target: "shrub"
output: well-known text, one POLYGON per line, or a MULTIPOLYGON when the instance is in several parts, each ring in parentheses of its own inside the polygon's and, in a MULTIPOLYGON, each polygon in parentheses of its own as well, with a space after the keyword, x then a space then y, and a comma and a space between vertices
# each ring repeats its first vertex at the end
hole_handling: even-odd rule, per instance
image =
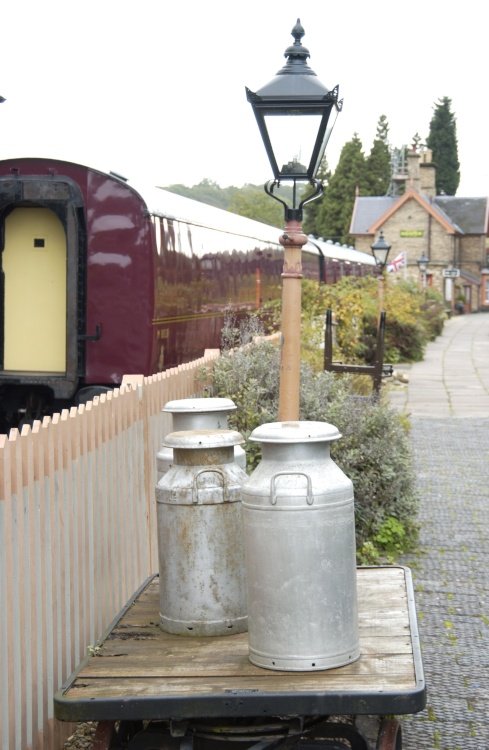
MULTIPOLYGON (((322 350, 324 339, 324 322, 326 310, 331 308, 335 319, 335 359, 352 364, 359 363, 372 363, 376 353, 379 281, 374 277, 356 278, 347 276, 335 284, 320 287, 307 280, 303 282, 303 296, 302 300, 304 356, 317 370, 322 368, 322 350)), ((384 344, 384 362, 396 363, 406 361, 418 361, 422 359, 427 342, 441 333, 446 316, 442 298, 436 291, 430 290, 423 292, 412 282, 387 278, 385 282, 383 307, 386 313, 386 324, 384 344)))
MULTIPOLYGON (((301 419, 333 423, 342 432, 342 439, 332 444, 331 455, 354 484, 356 517, 357 543, 361 558, 366 543, 370 542, 371 554, 389 554, 406 549, 416 538, 415 516, 416 499, 409 443, 403 420, 383 402, 375 402, 371 398, 358 396, 353 387, 354 379, 346 375, 339 376, 326 372, 316 372, 304 362, 301 369, 301 419), (395 550, 391 545, 396 521, 405 532, 397 535, 395 550)), ((212 395, 231 398, 238 408, 230 420, 230 425, 241 432, 246 439, 256 426, 277 420, 279 380, 279 350, 268 341, 223 354, 214 365, 212 380, 212 395)), ((260 447, 255 443, 247 443, 248 467, 253 469, 259 461, 260 447)))

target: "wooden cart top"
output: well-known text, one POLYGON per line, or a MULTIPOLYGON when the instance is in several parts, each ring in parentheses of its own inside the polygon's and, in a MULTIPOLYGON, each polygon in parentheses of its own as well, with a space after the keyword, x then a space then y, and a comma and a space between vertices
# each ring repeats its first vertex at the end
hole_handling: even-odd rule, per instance
POLYGON ((159 581, 157 576, 146 582, 126 606, 97 647, 55 696, 55 714, 58 719, 69 721, 96 720, 193 718, 204 717, 353 714, 401 714, 414 713, 424 709, 426 698, 410 570, 403 567, 358 567, 357 578, 361 656, 357 661, 344 667, 312 672, 278 672, 254 666, 248 659, 248 639, 246 633, 220 637, 187 637, 164 633, 159 626, 159 581))

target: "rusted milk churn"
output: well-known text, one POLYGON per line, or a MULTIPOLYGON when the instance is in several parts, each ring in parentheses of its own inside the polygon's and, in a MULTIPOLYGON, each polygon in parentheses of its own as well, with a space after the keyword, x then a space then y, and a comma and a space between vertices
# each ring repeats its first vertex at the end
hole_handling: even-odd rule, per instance
POLYGON ((330 457, 330 442, 341 437, 336 427, 327 423, 299 421, 264 424, 253 431, 249 439, 261 443, 262 460, 242 488, 248 604, 249 658, 255 665, 276 670, 320 670, 344 665, 359 658, 353 492, 352 483, 330 457))
MULTIPOLYGON (((179 431, 199 429, 228 429, 228 417, 237 407, 231 399, 223 398, 190 398, 168 401, 162 411, 172 414, 172 431, 179 431)), ((157 482, 164 475, 173 462, 173 450, 163 445, 157 454, 157 482)), ((240 445, 234 445, 234 459, 242 469, 246 471, 246 453, 240 445)))
POLYGON ((238 432, 227 430, 192 430, 173 432, 166 437, 165 446, 173 449, 173 463, 156 487, 160 586, 160 625, 163 630, 180 635, 197 636, 225 635, 246 631, 247 625, 244 555, 240 488, 248 476, 234 461, 234 446, 244 441, 238 432))

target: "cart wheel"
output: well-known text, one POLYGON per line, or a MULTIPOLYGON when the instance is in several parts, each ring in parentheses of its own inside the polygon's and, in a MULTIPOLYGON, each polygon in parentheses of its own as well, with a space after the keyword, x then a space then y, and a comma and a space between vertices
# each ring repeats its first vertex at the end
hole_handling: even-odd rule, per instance
POLYGON ((383 719, 380 728, 378 737, 376 750, 402 750, 402 732, 400 723, 394 719, 383 719))
POLYGON ((93 750, 109 750, 114 734, 115 726, 115 722, 111 721, 100 721, 97 726, 92 744, 93 750))

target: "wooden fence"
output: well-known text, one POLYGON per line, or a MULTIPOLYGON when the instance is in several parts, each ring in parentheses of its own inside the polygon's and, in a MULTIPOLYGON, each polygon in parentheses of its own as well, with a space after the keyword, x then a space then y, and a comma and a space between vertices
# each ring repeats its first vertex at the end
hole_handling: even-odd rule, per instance
POLYGON ((166 401, 193 396, 200 391, 197 374, 220 354, 212 349, 202 359, 148 378, 127 375, 121 387, 89 403, 22 429, 0 437, 0 747, 4 750, 58 750, 74 727, 56 721, 53 716, 53 696, 143 580, 158 568, 155 500, 156 454, 170 427, 169 415, 160 412, 166 401))

